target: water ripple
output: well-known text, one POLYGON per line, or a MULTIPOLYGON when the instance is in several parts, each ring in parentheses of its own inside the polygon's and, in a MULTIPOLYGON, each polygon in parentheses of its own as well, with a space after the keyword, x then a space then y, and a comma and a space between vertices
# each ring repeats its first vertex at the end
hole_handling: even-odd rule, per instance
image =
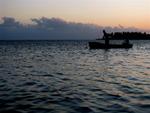
POLYGON ((8 41, 4 42, 0 42, 0 108, 0 112, 29 113, 150 113, 150 60, 150 46, 149 41, 144 42, 134 42, 134 46, 132 49, 126 50, 121 49, 104 51, 105 50, 89 50, 87 47, 87 41, 18 41, 8 41))

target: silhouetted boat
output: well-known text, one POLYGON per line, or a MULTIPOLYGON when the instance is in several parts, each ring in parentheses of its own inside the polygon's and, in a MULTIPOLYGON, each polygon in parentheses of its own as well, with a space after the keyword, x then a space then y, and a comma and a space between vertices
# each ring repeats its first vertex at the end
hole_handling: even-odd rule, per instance
POLYGON ((124 44, 126 43, 120 44, 112 44, 106 45, 105 43, 95 42, 89 42, 89 45, 90 49, 112 49, 110 48, 115 49, 119 48, 117 49, 122 48, 123 48, 127 49, 132 48, 133 45, 131 44, 124 44))
POLYGON ((104 35, 103 38, 105 41, 105 43, 97 42, 98 41, 94 42, 89 42, 89 45, 90 49, 109 49, 113 48, 111 49, 115 48, 113 49, 122 48, 126 48, 124 49, 132 48, 133 45, 129 43, 129 42, 128 38, 126 38, 124 43, 120 44, 110 44, 109 42, 110 38, 114 37, 113 36, 113 33, 109 34, 104 31, 106 30, 103 30, 104 35))

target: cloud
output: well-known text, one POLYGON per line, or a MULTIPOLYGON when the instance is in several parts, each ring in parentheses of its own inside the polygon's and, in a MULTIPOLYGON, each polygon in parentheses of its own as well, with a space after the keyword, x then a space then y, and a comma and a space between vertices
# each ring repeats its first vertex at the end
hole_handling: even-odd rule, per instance
POLYGON ((4 17, 2 18, 3 22, 2 25, 5 27, 9 27, 22 25, 13 18, 9 17, 4 17))
POLYGON ((32 23, 32 24, 23 25, 22 23, 18 21, 11 17, 3 17, 2 20, 3 21, 0 25, 0 40, 89 40, 98 38, 102 37, 102 30, 104 29, 109 32, 124 31, 138 31, 138 29, 132 27, 130 28, 124 28, 123 26, 115 27, 103 27, 96 25, 90 24, 76 23, 72 22, 68 22, 58 18, 49 18, 43 17, 38 19, 36 18, 31 19, 32 23))

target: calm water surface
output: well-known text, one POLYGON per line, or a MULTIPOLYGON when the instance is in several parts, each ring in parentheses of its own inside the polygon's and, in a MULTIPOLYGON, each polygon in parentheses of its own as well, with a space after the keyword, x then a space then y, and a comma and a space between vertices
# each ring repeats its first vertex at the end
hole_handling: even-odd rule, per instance
POLYGON ((134 47, 128 50, 124 49, 110 50, 107 51, 103 50, 89 50, 87 41, 11 41, 7 42, 1 41, 0 44, 0 112, 6 112, 13 113, 11 112, 22 113, 150 113, 150 41, 140 41, 134 42, 134 47))

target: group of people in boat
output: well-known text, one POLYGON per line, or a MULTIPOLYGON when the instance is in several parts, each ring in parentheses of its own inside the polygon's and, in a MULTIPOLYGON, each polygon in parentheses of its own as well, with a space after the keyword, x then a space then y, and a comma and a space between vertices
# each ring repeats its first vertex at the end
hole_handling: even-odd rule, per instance
MULTIPOLYGON (((103 29, 103 34, 104 34, 103 38, 105 41, 105 45, 108 46, 109 46, 109 40, 113 37, 113 33, 106 33, 105 29, 104 31, 103 29)), ((127 37, 124 39, 124 43, 122 43, 128 45, 129 43, 129 39, 127 37)))
POLYGON ((106 49, 117 48, 115 49, 120 48, 128 48, 126 49, 131 48, 132 48, 133 45, 129 43, 129 38, 127 36, 123 35, 123 40, 125 41, 121 44, 115 44, 108 42, 113 39, 111 38, 114 38, 114 33, 106 33, 105 29, 104 31, 103 29, 103 34, 104 34, 103 38, 105 41, 105 43, 97 42, 98 41, 94 42, 89 42, 89 45, 90 49, 106 49))

